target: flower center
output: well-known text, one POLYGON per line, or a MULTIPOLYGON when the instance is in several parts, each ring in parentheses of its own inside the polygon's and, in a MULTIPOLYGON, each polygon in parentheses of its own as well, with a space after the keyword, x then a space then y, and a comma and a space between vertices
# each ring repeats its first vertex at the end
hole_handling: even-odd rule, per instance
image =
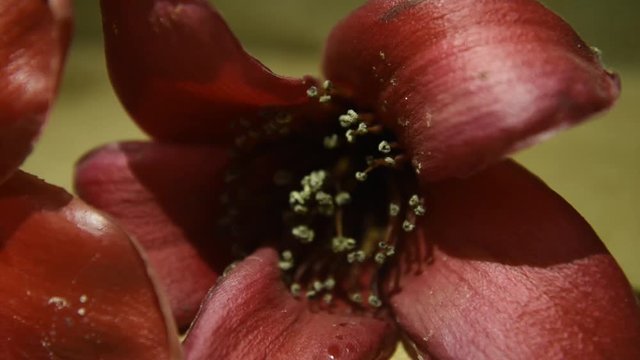
MULTIPOLYGON (((315 307, 327 309, 345 304, 357 309, 375 309, 384 305, 379 284, 389 265, 397 261, 395 254, 406 244, 405 238, 416 228, 416 219, 426 214, 423 200, 417 193, 417 186, 411 165, 395 138, 371 112, 363 112, 346 108, 326 127, 288 134, 275 144, 238 152, 223 200, 226 217, 222 219, 221 228, 234 239, 241 254, 246 255, 257 246, 268 245, 278 249, 283 280, 295 297, 306 300, 315 307)), ((331 85, 326 81, 323 90, 311 87, 307 94, 322 103, 331 102, 331 85)), ((274 119, 287 118, 281 115, 274 119)))

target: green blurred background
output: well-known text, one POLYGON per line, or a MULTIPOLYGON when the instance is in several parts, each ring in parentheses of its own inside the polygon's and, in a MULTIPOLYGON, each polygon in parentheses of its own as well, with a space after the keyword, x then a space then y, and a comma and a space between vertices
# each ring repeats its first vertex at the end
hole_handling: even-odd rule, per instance
MULTIPOLYGON (((623 76, 623 94, 617 106, 610 112, 516 156, 522 162, 568 200, 591 223, 620 263, 635 286, 640 287, 640 144, 640 39, 640 2, 636 0, 546 0, 546 4, 569 21, 588 42, 602 50, 605 63, 623 76)), ((77 30, 61 93, 48 127, 24 168, 52 182, 70 189, 73 163, 82 154, 91 148, 110 141, 144 137, 122 110, 109 85, 101 47, 101 27, 97 0, 76 0, 77 30)), ((277 72, 290 75, 317 74, 324 40, 332 25, 364 1, 348 0, 273 0, 267 1, 245 0, 220 0, 214 1, 250 52, 277 72)))

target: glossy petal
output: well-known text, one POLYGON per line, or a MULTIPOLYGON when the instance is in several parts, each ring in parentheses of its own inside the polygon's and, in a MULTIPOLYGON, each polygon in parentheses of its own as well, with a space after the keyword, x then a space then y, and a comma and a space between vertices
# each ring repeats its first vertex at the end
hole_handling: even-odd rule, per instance
POLYGON ((248 360, 269 358, 280 359, 386 359, 394 349, 396 339, 394 329, 388 322, 367 316, 330 314, 325 312, 314 313, 309 311, 306 304, 293 298, 281 280, 281 272, 277 266, 278 257, 275 251, 270 249, 260 249, 240 263, 211 290, 184 342, 187 360, 220 358, 233 360, 238 359, 248 360))
POLYGON ((227 142, 233 139, 229 125, 240 118, 258 122, 260 115, 276 108, 281 109, 309 102, 306 91, 309 86, 306 81, 278 77, 244 51, 219 14, 205 0, 138 0, 102 0, 102 12, 108 65, 112 82, 125 107, 140 126, 152 136, 165 140, 215 141, 227 142))
POLYGON ((229 244, 218 240, 216 233, 216 211, 223 170, 227 159, 226 151, 211 147, 188 146, 135 142, 107 146, 97 150, 84 157, 77 166, 76 187, 81 198, 118 219, 120 224, 142 244, 169 297, 173 312, 180 327, 188 325, 195 315, 202 300, 218 275, 229 263, 229 244))
POLYGON ((371 0, 336 27, 329 40, 324 66, 326 75, 356 99, 362 107, 375 109, 385 122, 394 129, 420 169, 422 177, 429 180, 466 175, 501 158, 512 151, 535 142, 610 106, 620 92, 618 78, 601 67, 597 54, 589 48, 567 24, 534 0, 497 1, 493 0, 403 1, 371 0))
POLYGON ((0 358, 5 359, 179 359, 180 351, 177 334, 167 306, 156 294, 154 286, 147 272, 147 266, 126 234, 102 216, 61 189, 47 184, 28 174, 17 172, 0 187, 0 309, 0 358))
POLYGON ((39 134, 57 90, 59 78, 70 36, 71 10, 67 0, 48 1, 36 0, 24 0, 18 1, 0 0, 0 67, 0 182, 7 178, 22 162, 31 151, 34 141, 39 134))
POLYGON ((468 179, 434 184, 428 194, 430 212, 420 234, 421 252, 414 248, 403 255, 416 259, 415 253, 431 253, 432 264, 414 262, 401 277, 400 291, 392 297, 391 303, 400 324, 417 349, 436 358, 481 359, 517 358, 572 359, 640 359, 640 313, 629 284, 620 269, 588 224, 561 198, 524 169, 510 162, 503 162, 468 179))

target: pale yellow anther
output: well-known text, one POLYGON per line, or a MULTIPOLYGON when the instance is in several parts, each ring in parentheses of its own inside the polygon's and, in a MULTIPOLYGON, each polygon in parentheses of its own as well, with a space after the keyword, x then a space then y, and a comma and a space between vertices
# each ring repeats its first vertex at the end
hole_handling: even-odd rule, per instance
POLYGON ((382 306, 382 302, 378 296, 372 294, 368 297, 368 301, 369 305, 370 305, 377 308, 381 306, 382 306))
POLYGON ((322 95, 321 97, 320 95, 319 102, 322 103, 326 103, 331 101, 331 96, 329 95, 322 95))
POLYGON ((342 206, 346 205, 351 202, 351 197, 349 193, 347 192, 341 191, 343 192, 339 192, 335 197, 335 202, 338 206, 342 206))
POLYGON ((333 197, 330 195, 322 191, 320 191, 316 193, 315 199, 318 204, 323 205, 333 205, 333 197))
POLYGON ((306 93, 308 97, 313 98, 317 97, 319 94, 318 90, 316 86, 312 86, 307 89, 306 93))
POLYGON ((362 303, 363 299, 362 298, 362 294, 358 292, 357 292, 350 294, 349 297, 352 302, 358 303, 362 303))
POLYGON ((385 156, 384 161, 387 166, 395 166, 396 164, 396 162, 394 158, 390 157, 386 157, 385 156))
POLYGON ((328 305, 330 305, 331 304, 333 299, 333 295, 328 293, 325 293, 322 298, 324 303, 328 305))
POLYGON ((389 206, 389 215, 392 216, 396 216, 399 214, 400 208, 397 204, 393 203, 392 202, 389 206))
POLYGON ((393 256, 395 253, 395 247, 393 246, 389 246, 386 250, 385 255, 388 257, 393 256))
POLYGON ((319 291, 323 290, 324 285, 323 282, 319 281, 320 280, 315 280, 312 285, 314 290, 317 292, 321 292, 319 291))
POLYGON ((425 207, 421 205, 417 205, 413 210, 416 216, 423 216, 426 212, 425 207))
POLYGON ((307 226, 305 225, 299 225, 295 227, 294 227, 291 232, 293 236, 297 238, 301 243, 308 243, 312 242, 315 236, 315 232, 307 226))
POLYGON ((412 208, 413 207, 417 206, 421 204, 421 200, 418 195, 415 194, 411 196, 409 200, 409 204, 412 208))
POLYGON ((293 296, 296 297, 300 296, 302 289, 301 285, 297 283, 292 283, 290 287, 290 291, 293 296))
POLYGON ((365 172, 357 172, 355 173, 355 177, 358 181, 362 181, 360 182, 366 181, 367 177, 367 173, 365 172))
POLYGON ((409 221, 410 220, 405 220, 402 225, 403 230, 406 232, 410 232, 415 229, 415 224, 409 221))
POLYGON ((332 90, 333 88, 333 83, 329 80, 325 80, 322 85, 323 89, 328 92, 332 90))
POLYGON ((382 265, 386 260, 386 255, 383 253, 376 253, 374 257, 374 260, 377 264, 382 265))
POLYGON ((386 141, 381 141, 378 146, 378 150, 382 153, 387 154, 391 152, 391 148, 390 144, 386 141))
POLYGON ((323 141, 323 144, 326 149, 334 149, 339 146, 338 145, 339 139, 337 134, 331 134, 333 135, 326 136, 323 141))
POLYGON ((345 136, 347 140, 348 143, 354 143, 356 140, 356 133, 354 130, 350 129, 346 131, 345 136))
POLYGON ((368 133, 368 126, 364 123, 360 123, 357 128, 356 130, 356 134, 360 135, 364 135, 368 133))
POLYGON ((332 250, 334 253, 338 253, 347 251, 352 249, 355 248, 356 242, 354 239, 342 236, 337 236, 332 238, 332 250))
POLYGON ((333 277, 329 277, 325 280, 324 284, 324 288, 327 290, 333 290, 336 284, 336 282, 334 278, 333 277))

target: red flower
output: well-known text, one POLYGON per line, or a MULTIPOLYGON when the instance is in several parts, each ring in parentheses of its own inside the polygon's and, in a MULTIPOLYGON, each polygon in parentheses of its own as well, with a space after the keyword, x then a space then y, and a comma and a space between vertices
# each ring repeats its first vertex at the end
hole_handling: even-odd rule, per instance
POLYGON ((136 247, 125 233, 103 216, 63 190, 17 169, 29 152, 45 120, 56 93, 71 30, 71 8, 67 1, 22 0, 18 1, 0 0, 0 359, 140 359, 146 356, 161 358, 171 351, 179 352, 178 342, 166 334, 175 325, 163 307, 136 247))
POLYGON ((169 295, 178 324, 190 328, 183 345, 189 359, 232 358, 387 358, 400 334, 418 356, 441 358, 640 358, 640 316, 627 280, 591 228, 572 208, 531 174, 511 161, 498 161, 506 154, 610 106, 619 93, 618 77, 602 69, 594 52, 562 20, 531 0, 370 1, 338 25, 329 39, 323 68, 329 82, 280 78, 245 53, 218 13, 200 0, 104 0, 102 4, 107 59, 112 82, 125 108, 154 141, 122 143, 101 148, 82 159, 77 167, 77 188, 83 198, 113 215, 143 244, 169 295), (245 259, 220 276, 233 259, 248 255, 245 259))

